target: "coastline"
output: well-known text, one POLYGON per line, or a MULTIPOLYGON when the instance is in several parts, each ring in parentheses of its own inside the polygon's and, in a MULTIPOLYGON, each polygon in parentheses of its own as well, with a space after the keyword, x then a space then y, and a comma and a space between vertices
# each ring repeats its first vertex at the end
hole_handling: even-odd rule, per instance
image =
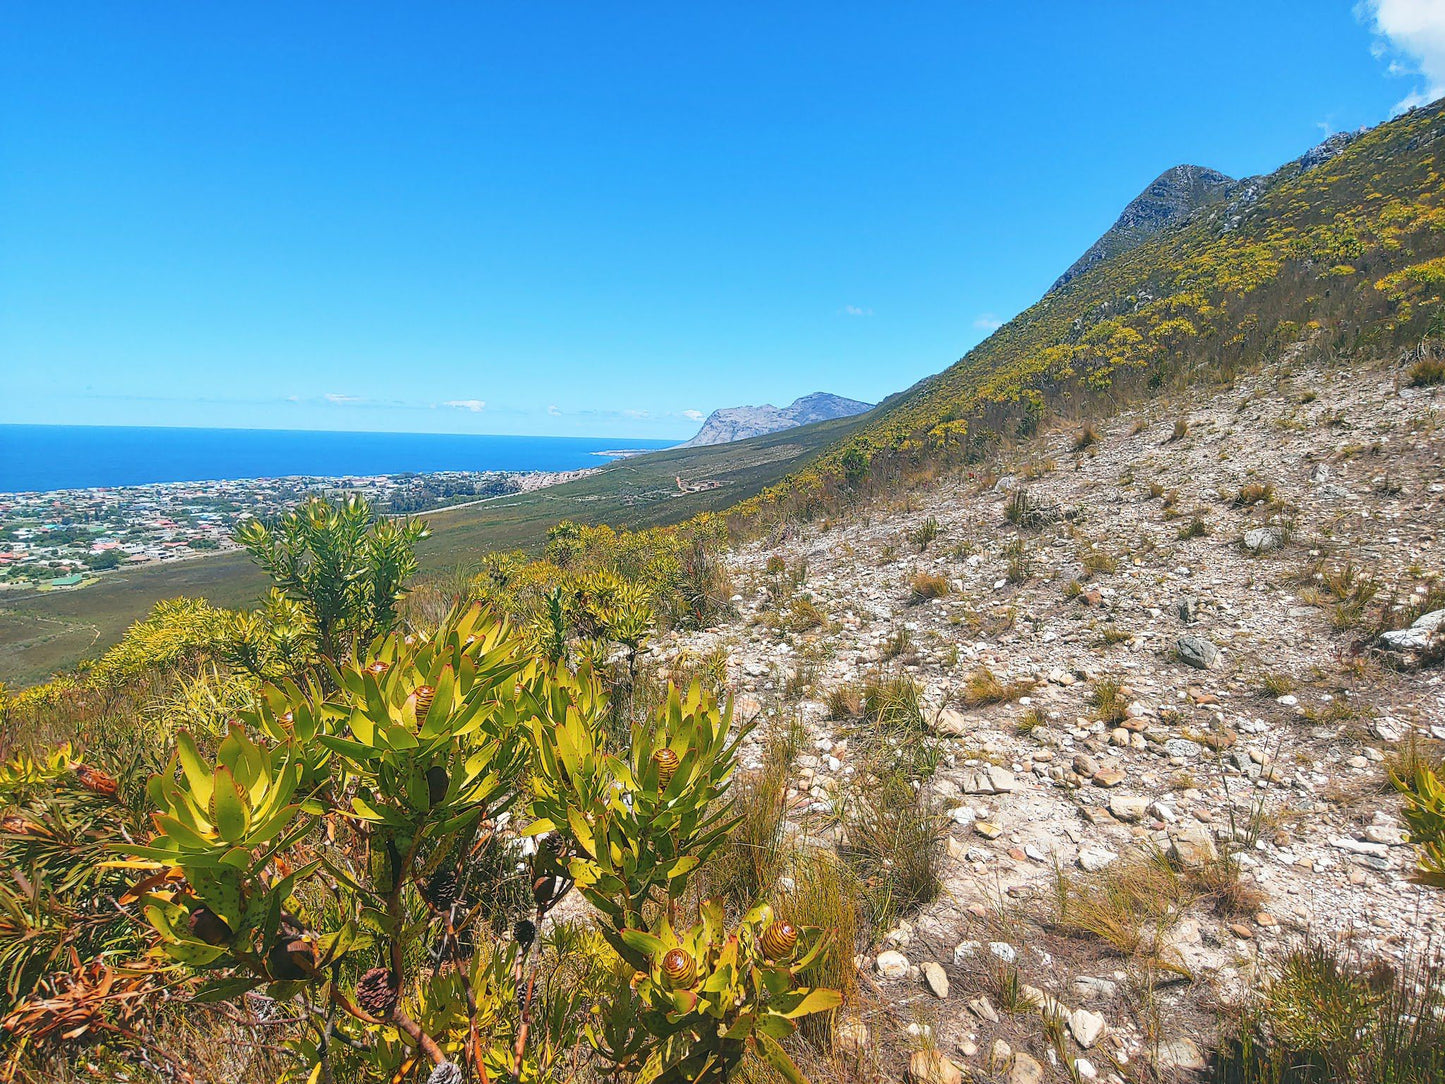
POLYGON ((606 468, 601 465, 560 471, 445 471, 359 476, 302 475, 59 489, 40 492, 0 493, 0 595, 14 597, 19 593, 83 590, 120 571, 184 563, 235 553, 241 548, 230 540, 236 524, 245 518, 275 516, 313 496, 361 493, 374 503, 380 516, 398 518, 453 510, 538 491, 593 475, 606 468))

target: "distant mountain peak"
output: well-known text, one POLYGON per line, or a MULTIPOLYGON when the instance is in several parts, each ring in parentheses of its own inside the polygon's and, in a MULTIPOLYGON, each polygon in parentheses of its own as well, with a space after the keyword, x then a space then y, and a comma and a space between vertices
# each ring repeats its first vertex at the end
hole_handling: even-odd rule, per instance
POLYGON ((717 409, 707 418, 696 436, 680 446, 691 447, 728 443, 812 423, 856 415, 872 409, 872 404, 846 398, 828 392, 816 392, 797 399, 787 407, 781 408, 768 404, 717 409))
POLYGON ((1158 233, 1183 222, 1203 207, 1226 199, 1240 182, 1218 171, 1197 165, 1181 164, 1166 170, 1129 203, 1116 221, 1050 288, 1051 294, 1097 264, 1137 247, 1158 233))

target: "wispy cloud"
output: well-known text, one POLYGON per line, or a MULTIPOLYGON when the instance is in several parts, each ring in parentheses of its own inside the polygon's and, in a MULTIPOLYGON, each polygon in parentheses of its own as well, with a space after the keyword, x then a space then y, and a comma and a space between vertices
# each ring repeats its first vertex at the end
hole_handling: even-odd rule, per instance
POLYGON ((364 401, 362 397, 332 393, 328 393, 323 396, 326 401, 335 404, 353 404, 360 403, 364 401))
POLYGON ((547 408, 547 413, 549 416, 558 417, 562 415, 562 411, 555 405, 549 405, 547 408))
POLYGON ((978 316, 973 322, 973 327, 978 330, 991 332, 1003 326, 1004 321, 997 316, 991 313, 985 313, 978 316))
POLYGON ((621 412, 622 415, 633 419, 644 419, 649 417, 649 411, 642 409, 623 409, 621 412))
POLYGON ((466 410, 475 413, 481 412, 486 406, 485 401, 477 399, 468 399, 466 400, 456 400, 446 401, 443 405, 452 408, 466 410))
POLYGON ((1394 107, 1397 112, 1429 103, 1445 94, 1445 5, 1438 0, 1360 0, 1355 9, 1356 17, 1366 23, 1377 37, 1370 50, 1377 59, 1388 59, 1387 75, 1420 77, 1421 81, 1394 107))
POLYGON ((702 421, 705 416, 703 412, 692 409, 681 411, 683 417, 693 421, 702 421))
POLYGON ((852 317, 870 317, 874 315, 874 312, 871 308, 867 308, 854 305, 847 305, 841 310, 843 314, 852 317))

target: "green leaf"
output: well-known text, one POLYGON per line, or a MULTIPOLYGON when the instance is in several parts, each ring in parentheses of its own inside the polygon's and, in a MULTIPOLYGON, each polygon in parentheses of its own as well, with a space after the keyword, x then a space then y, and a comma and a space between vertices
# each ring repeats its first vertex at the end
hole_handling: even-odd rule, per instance
POLYGON ((625 928, 619 931, 621 938, 629 947, 650 957, 654 957, 664 952, 668 945, 659 937, 641 930, 625 928))
POLYGON ((208 1003, 233 1000, 260 985, 262 980, 251 978, 234 977, 221 979, 204 986, 188 1000, 192 1003, 208 1003))
POLYGON ((223 766, 217 769, 214 776, 214 817, 220 836, 229 843, 239 842, 245 836, 249 820, 244 794, 233 776, 231 769, 223 766))
POLYGON ((765 1059, 791 1084, 808 1084, 807 1080, 778 1041, 765 1032, 761 1031, 756 1035, 765 1059))
POLYGON ((211 768, 201 756, 193 738, 186 730, 179 730, 176 736, 178 758, 196 803, 203 808, 209 807, 211 799, 213 782, 211 768))
POLYGON ((824 988, 815 988, 807 991, 796 991, 794 995, 785 995, 777 1000, 784 1006, 792 1001, 797 994, 804 994, 791 1007, 780 1013, 785 1018, 794 1019, 840 1007, 844 1001, 840 991, 824 988))

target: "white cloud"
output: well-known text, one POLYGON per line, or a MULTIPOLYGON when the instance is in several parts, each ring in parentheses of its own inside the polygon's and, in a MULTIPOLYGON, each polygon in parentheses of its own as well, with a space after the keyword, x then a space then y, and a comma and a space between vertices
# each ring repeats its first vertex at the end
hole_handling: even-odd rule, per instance
POLYGON ((873 309, 852 305, 846 305, 842 311, 846 315, 854 317, 865 317, 874 315, 873 309))
POLYGON ((474 413, 482 411, 486 405, 485 401, 474 399, 458 400, 446 401, 443 405, 453 408, 466 410, 474 413))
POLYGON ((984 313, 977 317, 973 322, 973 327, 979 330, 991 332, 1003 326, 1004 321, 992 313, 984 313))
POLYGON ((1424 80, 1394 107, 1397 112, 1431 102, 1445 94, 1445 0, 1360 0, 1355 9, 1356 16, 1367 23, 1379 39, 1372 47, 1372 54, 1381 59, 1393 53, 1386 74, 1419 76, 1424 80))
POLYGON ((650 416, 648 410, 632 409, 624 409, 620 413, 628 418, 637 419, 644 419, 650 416))
POLYGON ((335 393, 328 393, 324 395, 325 400, 334 404, 352 404, 362 402, 362 398, 357 396, 344 395, 335 393))
POLYGON ((705 416, 703 412, 693 409, 689 409, 681 412, 683 417, 687 418, 693 421, 702 421, 705 416))
POLYGON ((561 416, 562 412, 556 405, 549 405, 547 409, 548 415, 556 417, 557 416, 561 416))

